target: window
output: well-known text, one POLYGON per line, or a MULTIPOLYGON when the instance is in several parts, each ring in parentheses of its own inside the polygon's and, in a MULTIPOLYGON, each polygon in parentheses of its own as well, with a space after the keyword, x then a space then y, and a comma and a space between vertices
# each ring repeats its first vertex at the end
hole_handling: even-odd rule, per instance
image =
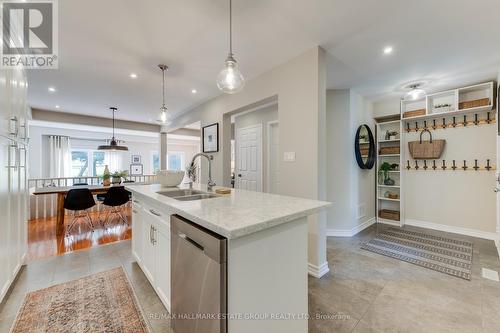
POLYGON ((156 174, 157 171, 160 170, 160 164, 159 153, 157 152, 152 152, 152 164, 151 162, 152 170, 152 174, 156 174))
POLYGON ((89 176, 89 156, 88 151, 80 150, 72 150, 71 153, 71 176, 74 177, 82 177, 89 176))
POLYGON ((108 167, 111 172, 118 171, 122 171, 122 157, 120 153, 81 149, 73 149, 71 152, 72 163, 71 161, 71 177, 83 177, 102 176, 106 165, 108 165, 108 167))
POLYGON ((185 169, 184 156, 184 152, 169 152, 167 155, 167 169, 169 170, 180 171, 184 171, 185 169))

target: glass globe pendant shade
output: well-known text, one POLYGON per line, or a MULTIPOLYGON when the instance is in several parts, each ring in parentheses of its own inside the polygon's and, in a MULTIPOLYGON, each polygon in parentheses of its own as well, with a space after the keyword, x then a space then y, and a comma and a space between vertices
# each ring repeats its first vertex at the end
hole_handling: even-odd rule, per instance
POLYGON ((217 78, 217 85, 219 89, 225 93, 232 94, 236 93, 242 90, 245 84, 245 81, 243 76, 239 70, 239 67, 236 61, 230 53, 225 62, 225 67, 219 74, 217 78))
POLYGON ((167 125, 170 123, 169 120, 169 114, 167 113, 167 109, 166 107, 162 107, 160 112, 159 115, 158 121, 162 124, 167 125))
POLYGON ((426 93, 423 89, 416 87, 407 93, 407 99, 412 100, 417 100, 424 96, 426 93))

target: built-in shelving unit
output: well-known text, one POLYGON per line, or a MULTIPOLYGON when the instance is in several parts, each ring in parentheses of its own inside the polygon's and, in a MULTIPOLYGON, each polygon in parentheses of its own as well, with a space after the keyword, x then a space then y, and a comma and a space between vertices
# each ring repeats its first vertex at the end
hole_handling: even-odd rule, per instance
MULTIPOLYGON (((403 132, 402 120, 396 120, 379 122, 376 127, 377 159, 376 167, 377 171, 376 178, 377 189, 376 191, 377 201, 376 205, 377 215, 377 222, 401 226, 403 221, 402 188, 402 181, 403 179, 401 171, 403 164, 403 148, 401 147, 402 139, 401 135, 403 132), (387 176, 395 181, 394 185, 384 184, 384 175, 379 172, 380 168, 384 162, 394 165, 399 165, 396 169, 387 171, 387 176), (381 217, 380 212, 384 210, 396 211, 399 212, 399 219, 394 218, 390 219, 381 217), (399 147, 399 153, 393 153, 381 154, 381 149, 389 147, 399 147), (395 137, 387 138, 387 132, 398 132, 395 137), (386 193, 397 194, 397 198, 388 198, 386 193)), ((408 103, 405 106, 410 108, 409 111, 421 109, 424 104, 414 104, 408 103)))
POLYGON ((490 111, 494 108, 495 86, 493 81, 480 84, 459 88, 451 90, 430 94, 418 100, 401 100, 401 113, 404 120, 423 120, 439 116, 457 116, 485 111, 490 111), (405 113, 414 111, 410 116, 405 116, 405 113))

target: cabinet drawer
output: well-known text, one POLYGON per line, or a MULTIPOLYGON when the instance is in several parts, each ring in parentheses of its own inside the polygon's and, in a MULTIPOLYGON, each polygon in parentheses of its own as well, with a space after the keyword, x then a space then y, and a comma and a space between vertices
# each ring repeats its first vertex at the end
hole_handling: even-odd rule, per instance
POLYGON ((149 218, 149 220, 153 226, 161 232, 169 236, 170 238, 170 214, 165 214, 163 211, 161 212, 153 208, 148 207, 143 205, 142 209, 145 215, 146 214, 149 218))

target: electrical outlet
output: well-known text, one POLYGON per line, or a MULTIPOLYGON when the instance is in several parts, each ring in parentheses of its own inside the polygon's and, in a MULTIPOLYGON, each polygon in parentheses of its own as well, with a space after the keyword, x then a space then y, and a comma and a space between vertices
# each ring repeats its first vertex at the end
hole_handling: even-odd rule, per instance
POLYGON ((284 161, 287 162, 291 162, 295 161, 295 152, 284 152, 284 161))
POLYGON ((357 207, 357 219, 360 219, 365 217, 366 215, 366 204, 364 203, 359 203, 357 207))

